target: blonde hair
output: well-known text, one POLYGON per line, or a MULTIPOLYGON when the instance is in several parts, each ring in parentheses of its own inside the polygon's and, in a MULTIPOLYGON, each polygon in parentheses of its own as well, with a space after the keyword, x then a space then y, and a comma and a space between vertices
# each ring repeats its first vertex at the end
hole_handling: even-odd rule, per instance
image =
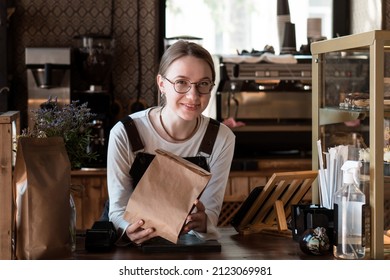
MULTIPOLYGON (((216 75, 214 64, 213 60, 211 55, 205 48, 198 44, 193 42, 182 40, 180 40, 168 47, 168 48, 164 53, 161 59, 160 66, 159 64, 158 74, 165 77, 168 70, 172 63, 178 59, 187 56, 192 56, 202 60, 206 62, 210 67, 212 74, 212 80, 214 83, 216 75)), ((166 102, 160 92, 161 97, 160 104, 164 104, 166 102)))

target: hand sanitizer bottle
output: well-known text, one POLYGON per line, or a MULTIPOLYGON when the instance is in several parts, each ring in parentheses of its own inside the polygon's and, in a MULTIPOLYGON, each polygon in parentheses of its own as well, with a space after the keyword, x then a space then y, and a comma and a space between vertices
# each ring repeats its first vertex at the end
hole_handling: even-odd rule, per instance
POLYGON ((343 185, 334 195, 334 208, 335 218, 334 216, 336 233, 334 244, 333 253, 336 258, 345 259, 362 259, 365 255, 365 249, 363 241, 363 225, 363 207, 365 203, 365 195, 359 188, 359 172, 361 164, 359 161, 346 161, 341 168, 343 172, 343 185))

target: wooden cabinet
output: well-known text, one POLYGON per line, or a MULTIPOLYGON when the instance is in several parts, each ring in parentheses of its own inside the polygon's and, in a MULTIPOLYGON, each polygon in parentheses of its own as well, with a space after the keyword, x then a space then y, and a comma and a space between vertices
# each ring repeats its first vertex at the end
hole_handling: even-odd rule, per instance
POLYGON ((16 135, 19 134, 20 128, 20 114, 16 111, 9 111, 11 112, 0 113, 0 192, 0 259, 12 259, 12 246, 13 214, 12 177, 14 162, 14 155, 13 150, 16 139, 16 135))
POLYGON ((95 170, 75 170, 71 172, 72 194, 75 202, 76 210, 76 228, 84 230, 92 227, 93 223, 99 219, 104 208, 104 205, 108 198, 106 174, 106 169, 97 169, 95 170))
POLYGON ((365 143, 369 148, 369 170, 367 174, 369 179, 363 181, 364 188, 368 190, 368 201, 371 213, 370 222, 370 233, 365 235, 370 237, 369 248, 371 259, 384 259, 384 202, 390 199, 384 190, 385 183, 384 168, 384 127, 385 119, 390 119, 390 109, 388 101, 390 97, 390 78, 389 71, 390 55, 389 51, 390 45, 390 31, 382 30, 372 31, 318 42, 311 44, 313 77, 312 117, 313 123, 312 139, 313 153, 313 169, 318 169, 318 153, 316 147, 317 140, 322 139, 323 151, 336 144, 345 145, 353 144, 348 141, 348 137, 339 137, 339 143, 331 142, 344 131, 344 136, 353 135, 362 135, 365 143))
POLYGON ((296 171, 303 170, 311 170, 311 159, 299 159, 259 159, 257 163, 258 167, 258 171, 231 171, 230 174, 228 184, 226 188, 225 197, 233 197, 231 196, 240 197, 247 197, 253 188, 260 186, 264 186, 273 173, 278 172, 296 171))

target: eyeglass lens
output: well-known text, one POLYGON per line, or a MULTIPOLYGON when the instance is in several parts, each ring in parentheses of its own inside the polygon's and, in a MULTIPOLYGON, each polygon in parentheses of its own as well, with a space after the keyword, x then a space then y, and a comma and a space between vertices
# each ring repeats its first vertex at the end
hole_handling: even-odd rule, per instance
POLYGON ((201 81, 197 83, 191 83, 190 81, 186 80, 178 80, 174 82, 175 90, 179 93, 186 93, 191 89, 192 85, 195 85, 199 93, 204 94, 209 94, 212 88, 213 84, 209 81, 201 81))

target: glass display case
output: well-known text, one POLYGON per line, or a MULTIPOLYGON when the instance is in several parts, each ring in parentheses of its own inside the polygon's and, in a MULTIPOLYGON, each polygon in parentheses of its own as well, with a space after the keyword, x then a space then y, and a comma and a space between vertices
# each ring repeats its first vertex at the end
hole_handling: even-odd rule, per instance
MULTIPOLYGON (((348 149, 348 159, 362 161, 361 177, 361 187, 366 195, 366 203, 369 207, 368 217, 366 225, 366 257, 373 259, 389 258, 389 249, 386 240, 389 227, 390 179, 387 170, 387 153, 389 149, 390 87, 390 31, 375 30, 369 32, 361 33, 318 42, 311 44, 313 81, 312 102, 312 122, 313 126, 312 137, 312 163, 314 171, 319 169, 319 162, 317 145, 319 139, 323 152, 338 145, 346 145, 353 148, 348 149)), ((319 197, 319 191, 318 186, 313 189, 313 198, 319 197)))

